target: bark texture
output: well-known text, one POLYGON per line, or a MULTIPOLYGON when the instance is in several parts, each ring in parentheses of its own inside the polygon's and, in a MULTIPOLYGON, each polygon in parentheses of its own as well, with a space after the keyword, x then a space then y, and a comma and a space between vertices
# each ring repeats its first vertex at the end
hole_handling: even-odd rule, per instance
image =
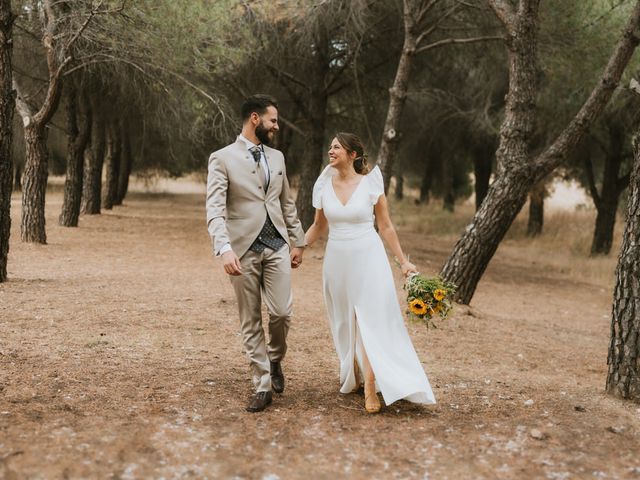
MULTIPOLYGON (((442 276, 457 285, 456 299, 462 303, 468 304, 480 279, 508 229, 526 201, 526 196, 532 185, 531 177, 528 167, 529 143, 534 125, 536 104, 537 62, 537 30, 539 0, 529 2, 521 1, 519 13, 506 25, 510 35, 507 44, 508 49, 510 81, 505 110, 505 118, 501 127, 499 148, 496 154, 498 170, 496 179, 490 188, 484 201, 442 269, 442 276)), ((509 8, 507 3, 504 7, 500 2, 500 7, 509 8)))
POLYGON ((6 281, 11 221, 10 212, 11 198, 13 183, 12 138, 13 113, 15 106, 15 96, 12 86, 12 34, 14 17, 11 11, 11 0, 0 0, 0 283, 6 281))
POLYGON ((317 91, 312 94, 312 98, 310 104, 317 107, 314 114, 310 117, 315 127, 307 141, 303 159, 303 165, 300 177, 300 184, 296 201, 297 212, 304 229, 307 229, 313 222, 315 211, 312 206, 312 198, 313 186, 319 174, 325 154, 324 134, 326 123, 326 110, 328 97, 324 91, 317 91))
POLYGON ((431 155, 430 155, 425 162, 425 165, 421 181, 420 190, 419 203, 428 204, 430 200, 431 189, 432 185, 433 173, 434 162, 431 155))
POLYGON ((13 190, 17 192, 21 192, 22 190, 22 170, 20 166, 19 165, 15 165, 14 170, 14 183, 13 190))
POLYGON ((48 152, 46 142, 46 130, 41 124, 34 122, 24 128, 26 161, 23 176, 22 215, 21 224, 21 240, 25 242, 46 244, 45 211, 45 197, 48 174, 48 152))
POLYGON ((527 228, 527 236, 532 237, 540 235, 543 231, 544 219, 544 201, 547 193, 545 183, 541 182, 533 187, 533 188, 529 193, 529 212, 527 228))
POLYGON ((63 205, 59 220, 59 225, 67 227, 74 227, 78 226, 82 194, 84 153, 87 146, 91 130, 91 118, 86 98, 82 92, 73 82, 69 82, 67 92, 66 116, 68 141, 67 164, 63 205))
POLYGON ((393 84, 389 91, 389 104, 385 121, 381 142, 379 147, 377 163, 383 172, 385 193, 388 193, 390 180, 392 176, 399 135, 399 125, 406 98, 417 42, 416 22, 417 4, 422 3, 415 0, 403 0, 404 41, 402 50, 393 84))
POLYGON ((476 211, 479 209, 488 192, 492 170, 492 166, 494 154, 494 150, 489 150, 486 146, 491 147, 491 143, 487 143, 485 148, 480 147, 473 149, 474 175, 475 183, 474 181, 475 201, 476 211))
POLYGON ((606 383, 606 391, 615 396, 640 402, 640 153, 640 131, 634 139, 634 165, 630 183, 629 200, 623 241, 618 259, 612 311, 611 338, 608 356, 608 373, 606 383))
POLYGON ((395 195, 396 200, 402 200, 404 197, 404 179, 403 175, 399 174, 394 178, 396 178, 395 195))
POLYGON ((329 60, 329 38, 325 25, 317 31, 314 70, 311 75, 312 81, 307 102, 297 102, 299 107, 309 121, 308 135, 304 152, 296 205, 298 216, 305 230, 314 222, 315 210, 312 205, 312 195, 313 187, 321 168, 325 155, 324 137, 327 120, 327 107, 329 96, 327 85, 330 81, 329 60))
POLYGON ((106 165, 106 174, 104 195, 102 204, 104 208, 110 210, 116 202, 118 191, 118 187, 119 173, 121 165, 121 150, 122 146, 121 135, 121 129, 118 120, 113 120, 109 125, 107 129, 107 153, 105 161, 106 165))
POLYGON ((585 156, 585 170, 589 185, 589 191, 596 207, 597 213, 591 249, 592 256, 609 254, 612 246, 616 219, 620 196, 627 187, 630 175, 620 176, 620 172, 623 161, 624 137, 624 126, 620 124, 612 124, 609 128, 609 148, 605 157, 601 188, 599 192, 595 182, 595 177, 590 156, 585 156))
POLYGON ((48 70, 48 82, 44 100, 39 110, 35 113, 29 104, 25 101, 16 78, 13 79, 14 87, 17 91, 17 109, 23 119, 25 142, 25 165, 23 175, 23 182, 21 236, 22 242, 46 243, 45 218, 45 196, 48 173, 48 154, 46 142, 46 127, 58 108, 62 87, 62 75, 66 66, 71 60, 66 51, 71 42, 63 49, 58 48, 59 34, 56 30, 59 24, 56 14, 56 7, 51 0, 43 0, 43 31, 42 42, 45 51, 48 70))
POLYGON ((97 100, 92 96, 90 103, 91 107, 92 125, 90 140, 90 148, 85 149, 85 157, 83 191, 83 198, 82 213, 91 215, 96 214, 100 214, 101 208, 102 174, 105 152, 105 121, 97 100))
POLYGON ((443 203, 443 210, 453 212, 455 208, 455 193, 454 170, 455 166, 452 158, 446 158, 442 166, 443 203))
POLYGON ((123 127, 122 134, 121 159, 117 188, 117 193, 114 205, 122 205, 128 191, 129 179, 132 170, 133 162, 132 150, 129 129, 127 123, 125 122, 123 127))

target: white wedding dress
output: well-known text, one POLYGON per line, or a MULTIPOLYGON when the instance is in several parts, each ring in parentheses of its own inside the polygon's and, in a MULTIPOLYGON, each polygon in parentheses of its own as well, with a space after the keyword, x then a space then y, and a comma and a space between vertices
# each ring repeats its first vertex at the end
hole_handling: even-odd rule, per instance
POLYGON ((398 301, 391 268, 381 239, 374 228, 374 206, 384 191, 382 175, 378 166, 363 177, 348 201, 343 206, 333 189, 332 178, 338 171, 328 165, 317 180, 313 191, 312 202, 315 209, 322 209, 329 224, 329 233, 323 265, 323 282, 324 294, 332 335, 340 362, 341 393, 348 393, 355 390, 354 355, 362 372, 362 346, 365 349, 376 378, 376 389, 382 393, 386 405, 402 399, 417 403, 430 404, 436 403, 434 395, 407 331, 398 301))

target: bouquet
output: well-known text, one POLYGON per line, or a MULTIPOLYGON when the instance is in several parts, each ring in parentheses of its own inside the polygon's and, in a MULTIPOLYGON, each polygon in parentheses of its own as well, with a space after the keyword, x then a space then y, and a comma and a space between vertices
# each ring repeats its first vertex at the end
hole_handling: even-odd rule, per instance
POLYGON ((455 292, 456 287, 453 283, 447 282, 438 277, 434 277, 428 278, 418 273, 414 273, 409 275, 403 288, 407 291, 407 306, 410 317, 416 318, 422 321, 429 327, 438 328, 432 318, 437 315, 444 321, 452 309, 451 298, 455 292))

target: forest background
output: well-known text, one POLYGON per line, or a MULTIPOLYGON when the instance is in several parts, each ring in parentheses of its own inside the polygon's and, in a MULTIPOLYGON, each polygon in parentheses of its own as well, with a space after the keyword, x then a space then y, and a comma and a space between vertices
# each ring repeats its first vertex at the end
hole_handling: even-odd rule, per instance
MULTIPOLYGON (((170 217, 173 209, 195 219, 202 208, 200 196, 140 195, 129 187, 166 178, 205 182, 207 154, 231 142, 240 129, 238 106, 250 93, 267 92, 279 100, 280 126, 276 147, 284 152, 300 218, 306 228, 314 218, 310 198, 313 183, 326 161, 326 148, 335 131, 352 131, 365 141, 371 162, 381 166, 401 236, 422 266, 458 284, 459 318, 450 327, 493 330, 495 317, 522 305, 517 287, 493 299, 487 287, 498 280, 492 259, 514 270, 503 277, 516 286, 542 274, 537 285, 551 297, 547 320, 559 311, 584 308, 573 303, 592 289, 605 312, 585 321, 595 332, 588 342, 586 361, 600 365, 587 383, 624 399, 640 399, 638 248, 638 153, 633 140, 639 127, 637 87, 640 2, 629 0, 453 0, 125 1, 4 1, 0 1, 0 275, 5 343, 0 348, 4 369, 3 401, 16 405, 28 380, 15 358, 38 316, 26 302, 44 276, 32 269, 48 271, 61 260, 59 247, 87 258, 101 249, 92 227, 119 246, 123 262, 143 246, 153 252, 146 235, 161 233, 145 221, 157 217, 167 233, 180 228, 182 219, 170 217), (554 187, 566 181, 580 187, 588 198, 576 211, 554 215, 544 206, 554 187), (116 241, 122 234, 131 236, 129 244, 116 241), (141 224, 128 223, 135 211, 141 224), (21 330, 10 319, 25 322, 21 330)), ((533 321, 541 346, 555 334, 534 321, 545 307, 532 305, 523 318, 533 321)), ((627 426, 605 425, 609 432, 637 444, 637 419, 627 426)), ((4 469, 10 458, 38 471, 24 450, 5 445, 4 469)), ((54 283, 45 295, 63 310, 69 285, 54 283)), ((637 474, 639 468, 621 453, 612 469, 637 474)), ((634 407, 599 403, 604 423, 614 408, 627 412, 634 407)), ((99 297, 87 317, 97 321, 106 313, 99 297)), ((513 334, 503 326, 487 345, 495 346, 513 334)), ((81 340, 89 359, 104 344, 81 340)), ((573 332, 565 338, 571 352, 584 347, 573 332)), ((544 441, 554 436, 537 427, 529 438, 544 441)), ((547 387, 559 383, 549 362, 547 387)), ((474 343, 479 358, 490 358, 490 352, 474 343)), ((625 443, 616 439, 602 447, 605 452, 625 443)), ((73 278, 81 271, 63 267, 58 271, 73 278)), ((192 234, 205 227, 203 223, 184 226, 192 234)), ((525 468, 547 468, 529 457, 525 468)), ((567 469, 575 474, 583 465, 578 461, 567 469)), ((106 292, 123 289, 115 279, 106 292)), ((57 333, 73 336, 71 324, 57 333)), ((19 418, 30 421, 28 404, 19 418)), ((9 434, 16 424, 9 422, 2 429, 9 434)), ((448 363, 431 362, 446 372, 448 363)), ((215 295, 227 295, 221 285, 215 295)))

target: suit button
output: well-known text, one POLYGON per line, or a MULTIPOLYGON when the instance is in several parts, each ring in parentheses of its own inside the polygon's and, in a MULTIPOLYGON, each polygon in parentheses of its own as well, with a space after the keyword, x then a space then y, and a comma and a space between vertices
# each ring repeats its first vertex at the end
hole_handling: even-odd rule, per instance
POLYGON ((252 173, 256 173, 255 169, 254 171, 250 172, 252 173))

